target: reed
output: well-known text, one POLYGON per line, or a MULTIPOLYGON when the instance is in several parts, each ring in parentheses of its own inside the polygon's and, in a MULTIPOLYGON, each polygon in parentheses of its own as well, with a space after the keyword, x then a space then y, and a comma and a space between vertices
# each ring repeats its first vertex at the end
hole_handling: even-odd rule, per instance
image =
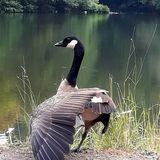
POLYGON ((25 61, 23 57, 23 65, 21 67, 21 75, 17 77, 19 80, 19 84, 17 85, 17 89, 19 93, 21 101, 21 105, 20 107, 21 111, 19 115, 17 117, 17 131, 18 133, 16 137, 16 142, 23 144, 23 143, 27 143, 29 142, 29 138, 30 126, 29 127, 30 119, 31 115, 30 114, 36 107, 38 103, 39 99, 39 95, 37 96, 35 96, 34 91, 33 93, 31 82, 27 73, 25 65, 25 61), (25 129, 25 135, 21 135, 24 134, 24 130, 22 134, 21 131, 22 129, 21 129, 19 124, 23 125, 23 129, 25 129))

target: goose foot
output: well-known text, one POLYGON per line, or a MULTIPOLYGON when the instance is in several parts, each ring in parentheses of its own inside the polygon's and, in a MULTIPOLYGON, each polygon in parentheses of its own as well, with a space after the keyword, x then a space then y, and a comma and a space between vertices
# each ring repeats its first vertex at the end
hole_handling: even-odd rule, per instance
POLYGON ((78 148, 74 148, 76 149, 71 149, 71 153, 81 153, 82 151, 78 148))

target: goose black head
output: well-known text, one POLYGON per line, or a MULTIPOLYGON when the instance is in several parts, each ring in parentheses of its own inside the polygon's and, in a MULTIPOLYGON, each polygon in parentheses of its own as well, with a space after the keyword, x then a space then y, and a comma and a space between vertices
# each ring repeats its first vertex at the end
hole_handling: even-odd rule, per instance
POLYGON ((80 44, 80 41, 75 37, 72 36, 64 38, 64 40, 60 41, 55 44, 55 46, 60 47, 64 47, 73 49, 77 46, 76 45, 80 44))

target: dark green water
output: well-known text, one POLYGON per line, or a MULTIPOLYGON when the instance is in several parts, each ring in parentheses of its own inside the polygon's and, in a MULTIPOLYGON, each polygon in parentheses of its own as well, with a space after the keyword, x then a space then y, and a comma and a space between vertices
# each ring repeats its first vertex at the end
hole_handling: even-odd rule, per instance
POLYGON ((86 54, 79 74, 78 85, 80 87, 98 87, 109 88, 108 81, 109 74, 111 74, 114 82, 118 82, 122 86, 124 81, 128 57, 130 49, 132 35, 134 40, 135 52, 131 58, 131 62, 129 66, 129 73, 133 68, 136 56, 137 69, 136 74, 140 70, 139 65, 141 60, 146 54, 142 71, 142 76, 140 81, 137 86, 136 92, 138 103, 149 106, 160 103, 160 20, 157 16, 141 15, 114 15, 110 16, 104 15, 44 15, 27 15, 17 14, 15 15, 1 15, 0 18, 0 122, 1 120, 0 130, 4 129, 8 127, 13 127, 19 113, 22 102, 16 86, 21 86, 21 84, 17 77, 17 76, 21 76, 21 68, 24 59, 27 72, 31 82, 33 91, 36 96, 40 95, 39 102, 40 102, 54 94, 62 78, 64 78, 70 66, 73 55, 69 49, 55 48, 53 44, 68 35, 74 35, 80 38, 86 47, 86 54), (146 51, 153 34, 156 24, 157 26, 156 31, 150 47, 147 53, 146 51))

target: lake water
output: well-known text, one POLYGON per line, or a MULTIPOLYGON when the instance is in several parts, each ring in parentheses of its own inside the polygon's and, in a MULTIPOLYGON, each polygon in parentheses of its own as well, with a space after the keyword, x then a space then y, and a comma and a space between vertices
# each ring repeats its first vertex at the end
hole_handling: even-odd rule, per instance
MULTIPOLYGON (((130 59, 130 61, 127 74, 131 73, 129 80, 132 84, 141 77, 136 90, 136 95, 137 101, 140 105, 144 105, 149 107, 160 102, 160 17, 145 15, 67 15, 60 14, 54 15, 43 14, 35 15, 29 14, 25 15, 19 14, 10 15, 0 15, 0 123, 0 131, 14 126, 20 114, 21 107, 24 103, 18 91, 23 86, 18 77, 21 77, 22 71, 22 67, 24 64, 31 83, 33 92, 38 100, 40 102, 56 93, 56 90, 62 78, 64 78, 71 64, 73 55, 71 50, 62 48, 56 48, 53 44, 58 41, 69 35, 74 35, 80 38, 84 44, 86 49, 86 52, 79 76, 78 81, 78 87, 101 87, 109 89, 108 78, 110 74, 112 76, 114 84, 119 83, 123 88, 123 83, 125 79, 127 64, 129 53, 133 53, 130 59), (140 75, 138 75, 140 70, 140 63, 144 60, 142 71, 140 75)), ((30 105, 25 105, 27 106, 26 110, 30 111, 30 105)), ((116 89, 113 90, 113 95, 116 95, 116 89)), ((114 96, 115 102, 116 100, 116 96, 114 96)))

